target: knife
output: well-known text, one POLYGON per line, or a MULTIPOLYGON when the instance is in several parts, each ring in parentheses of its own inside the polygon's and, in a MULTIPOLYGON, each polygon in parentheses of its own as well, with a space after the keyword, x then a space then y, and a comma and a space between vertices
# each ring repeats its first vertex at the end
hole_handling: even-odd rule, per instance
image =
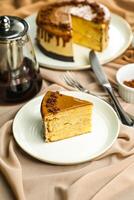
POLYGON ((106 75, 103 70, 101 65, 100 64, 98 58, 96 54, 92 49, 89 54, 89 57, 92 69, 94 72, 100 84, 105 90, 108 93, 113 105, 116 112, 122 123, 128 126, 133 126, 134 124, 134 122, 132 120, 123 109, 120 104, 118 100, 115 95, 111 85, 106 76, 106 75))

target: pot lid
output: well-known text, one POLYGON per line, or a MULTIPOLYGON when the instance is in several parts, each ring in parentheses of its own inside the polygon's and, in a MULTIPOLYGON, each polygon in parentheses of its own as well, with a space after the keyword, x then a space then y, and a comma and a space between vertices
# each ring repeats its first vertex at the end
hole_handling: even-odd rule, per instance
POLYGON ((28 25, 26 21, 18 17, 12 16, 0 16, 0 40, 14 40, 19 39, 26 34, 28 29, 28 25))

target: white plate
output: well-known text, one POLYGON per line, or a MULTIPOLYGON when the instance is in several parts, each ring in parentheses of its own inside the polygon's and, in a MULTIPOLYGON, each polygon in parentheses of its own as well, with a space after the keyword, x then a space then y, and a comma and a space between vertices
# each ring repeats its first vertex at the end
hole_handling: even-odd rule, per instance
POLYGON ((93 129, 91 133, 89 133, 60 141, 48 143, 45 143, 44 139, 42 135, 43 132, 42 127, 42 121, 40 113, 40 105, 42 100, 42 96, 34 99, 29 102, 24 106, 20 110, 17 114, 14 120, 13 125, 13 131, 14 137, 16 141, 22 149, 32 156, 38 159, 49 163, 66 165, 82 163, 83 162, 88 161, 98 156, 106 151, 113 144, 116 139, 118 135, 120 124, 117 116, 113 109, 106 103, 98 98, 91 95, 78 92, 71 92, 67 91, 61 93, 73 96, 82 99, 90 101, 94 103, 93 118, 93 129))
MULTIPOLYGON (((68 70, 72 70, 85 69, 90 67, 89 64, 89 49, 78 45, 74 44, 74 54, 75 62, 67 62, 59 61, 55 59, 53 59, 47 56, 41 52, 36 43, 36 24, 35 22, 36 14, 28 17, 26 19, 30 27, 29 32, 30 35, 34 46, 37 59, 37 60, 41 66, 43 66, 54 69, 68 70)), ((100 59, 101 64, 104 64, 114 59, 120 55, 127 49, 130 44, 132 40, 132 33, 131 29, 129 25, 124 19, 117 15, 113 14, 111 14, 111 20, 109 32, 109 36, 110 38, 108 47, 102 52, 104 53, 98 53, 99 61, 100 59)))

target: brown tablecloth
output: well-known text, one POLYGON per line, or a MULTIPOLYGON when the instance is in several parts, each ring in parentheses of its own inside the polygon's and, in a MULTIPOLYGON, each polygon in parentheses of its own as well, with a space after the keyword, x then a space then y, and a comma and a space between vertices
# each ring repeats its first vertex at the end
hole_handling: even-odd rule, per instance
MULTIPOLYGON (((0 184, 0 200, 13 200, 11 199, 26 200, 86 200, 130 200, 134 200, 134 129, 122 125, 118 138, 111 148, 98 158, 86 163, 72 166, 57 166, 41 162, 31 157, 21 150, 13 139, 12 130, 12 124, 14 116, 17 111, 23 104, 18 104, 13 106, 0 106, 0 184)), ((6 0, 0 0, 0 11, 1 15, 15 15, 25 17, 35 12, 45 4, 45 1, 37 1, 31 2, 31 0, 14 1, 6 0)), ((124 17, 130 24, 134 31, 134 0, 99 0, 108 6, 112 12, 114 12, 124 17)), ((44 83, 40 93, 45 93, 46 90, 55 90, 72 89, 66 85, 63 80, 63 72, 46 69, 41 69, 41 74, 44 79, 44 83)), ((121 57, 103 66, 112 84, 116 88, 115 72, 123 65, 134 62, 134 50, 131 45, 121 57)), ((105 95, 104 91, 95 83, 94 75, 86 70, 82 71, 77 71, 73 72, 75 75, 86 87, 94 92, 97 92, 101 95, 105 95)), ((122 105, 126 111, 133 114, 134 112, 134 106, 120 100, 122 105)))

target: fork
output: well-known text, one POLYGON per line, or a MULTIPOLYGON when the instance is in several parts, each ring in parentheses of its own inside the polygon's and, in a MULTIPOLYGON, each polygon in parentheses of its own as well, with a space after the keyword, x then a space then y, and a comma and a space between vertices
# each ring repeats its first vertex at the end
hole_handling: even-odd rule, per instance
POLYGON ((90 91, 87 89, 80 83, 75 79, 71 73, 67 71, 67 72, 63 74, 63 77, 66 83, 70 86, 79 90, 80 91, 87 93, 100 98, 106 101, 107 101, 105 97, 100 96, 95 93, 90 91))

